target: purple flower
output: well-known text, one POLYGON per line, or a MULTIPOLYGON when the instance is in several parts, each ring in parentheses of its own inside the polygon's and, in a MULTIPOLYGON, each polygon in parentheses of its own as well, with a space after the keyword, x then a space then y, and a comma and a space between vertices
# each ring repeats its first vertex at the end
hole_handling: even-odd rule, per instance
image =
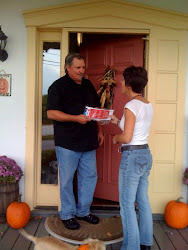
POLYGON ((23 175, 23 171, 22 170, 13 159, 9 158, 8 158, 5 156, 0 156, 0 183, 15 183, 20 180, 20 179, 23 175))
POLYGON ((183 184, 188 185, 188 168, 186 168, 183 175, 182 180, 183 180, 183 184))

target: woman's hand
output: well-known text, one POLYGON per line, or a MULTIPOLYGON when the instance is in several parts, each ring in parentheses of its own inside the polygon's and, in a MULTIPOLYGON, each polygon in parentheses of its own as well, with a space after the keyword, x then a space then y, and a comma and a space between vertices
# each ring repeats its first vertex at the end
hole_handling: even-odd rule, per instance
POLYGON ((112 140, 113 142, 113 144, 117 144, 118 142, 118 135, 115 135, 112 140))
POLYGON ((101 146, 103 144, 104 140, 104 136, 102 132, 100 132, 99 134, 98 132, 98 136, 99 146, 101 146))
POLYGON ((97 122, 98 130, 98 139, 99 145, 100 147, 103 143, 104 141, 104 136, 102 130, 102 128, 100 122, 97 122))
POLYGON ((114 115, 109 116, 111 117, 111 123, 116 124, 117 126, 119 119, 114 115))

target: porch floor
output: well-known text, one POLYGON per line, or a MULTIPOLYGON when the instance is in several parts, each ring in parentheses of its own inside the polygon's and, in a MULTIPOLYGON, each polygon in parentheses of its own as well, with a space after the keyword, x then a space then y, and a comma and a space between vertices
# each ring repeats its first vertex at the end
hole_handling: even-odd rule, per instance
MULTIPOLYGON (((188 227, 184 229, 178 230, 170 228, 167 224, 163 221, 154 220, 154 244, 151 249, 154 250, 158 249, 165 250, 171 250, 175 249, 180 250, 188 250, 188 227)), ((0 250, 21 250, 34 249, 34 246, 32 242, 26 239, 20 235, 18 230, 13 229, 7 224, 0 224, 0 250)), ((25 229, 28 233, 37 237, 41 237, 49 235, 45 229, 44 224, 46 218, 38 216, 39 217, 34 217, 30 220, 25 229)), ((119 250, 121 246, 121 242, 110 245, 107 245, 107 250, 119 250)))

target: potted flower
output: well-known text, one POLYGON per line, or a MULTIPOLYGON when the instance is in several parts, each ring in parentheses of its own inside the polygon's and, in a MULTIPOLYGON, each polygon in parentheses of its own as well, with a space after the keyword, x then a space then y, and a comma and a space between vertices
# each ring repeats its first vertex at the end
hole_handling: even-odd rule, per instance
POLYGON ((23 175, 23 171, 22 170, 13 159, 9 158, 5 156, 0 156, 0 223, 5 223, 6 221, 6 210, 9 205, 14 201, 18 201, 19 193, 19 187, 18 183, 20 179, 23 175))
POLYGON ((188 202, 188 168, 186 168, 183 174, 182 181, 183 179, 183 184, 187 185, 187 204, 188 202))
POLYGON ((183 184, 187 185, 188 187, 188 168, 186 168, 183 175, 183 184))

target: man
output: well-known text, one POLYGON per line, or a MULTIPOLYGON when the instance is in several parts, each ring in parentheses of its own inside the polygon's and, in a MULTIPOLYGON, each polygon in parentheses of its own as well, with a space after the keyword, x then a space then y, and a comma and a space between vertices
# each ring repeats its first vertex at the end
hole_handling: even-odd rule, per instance
POLYGON ((93 121, 88 117, 83 114, 86 105, 92 107, 96 107, 100 106, 99 98, 91 82, 83 77, 85 72, 85 62, 83 57, 77 53, 69 53, 65 60, 65 69, 66 75, 57 80, 50 86, 48 91, 47 112, 48 118, 54 120, 54 131, 56 155, 59 167, 60 192, 61 206, 60 217, 65 227, 72 230, 78 229, 80 227, 79 223, 75 220, 75 215, 78 220, 84 220, 89 223, 96 224, 99 222, 99 218, 94 215, 90 214, 90 206, 92 202, 97 180, 96 159, 96 154, 95 150, 103 143, 103 134, 100 124, 93 121), (73 190, 73 180, 76 169, 78 170, 77 174, 78 190, 78 202, 76 206, 73 190))

